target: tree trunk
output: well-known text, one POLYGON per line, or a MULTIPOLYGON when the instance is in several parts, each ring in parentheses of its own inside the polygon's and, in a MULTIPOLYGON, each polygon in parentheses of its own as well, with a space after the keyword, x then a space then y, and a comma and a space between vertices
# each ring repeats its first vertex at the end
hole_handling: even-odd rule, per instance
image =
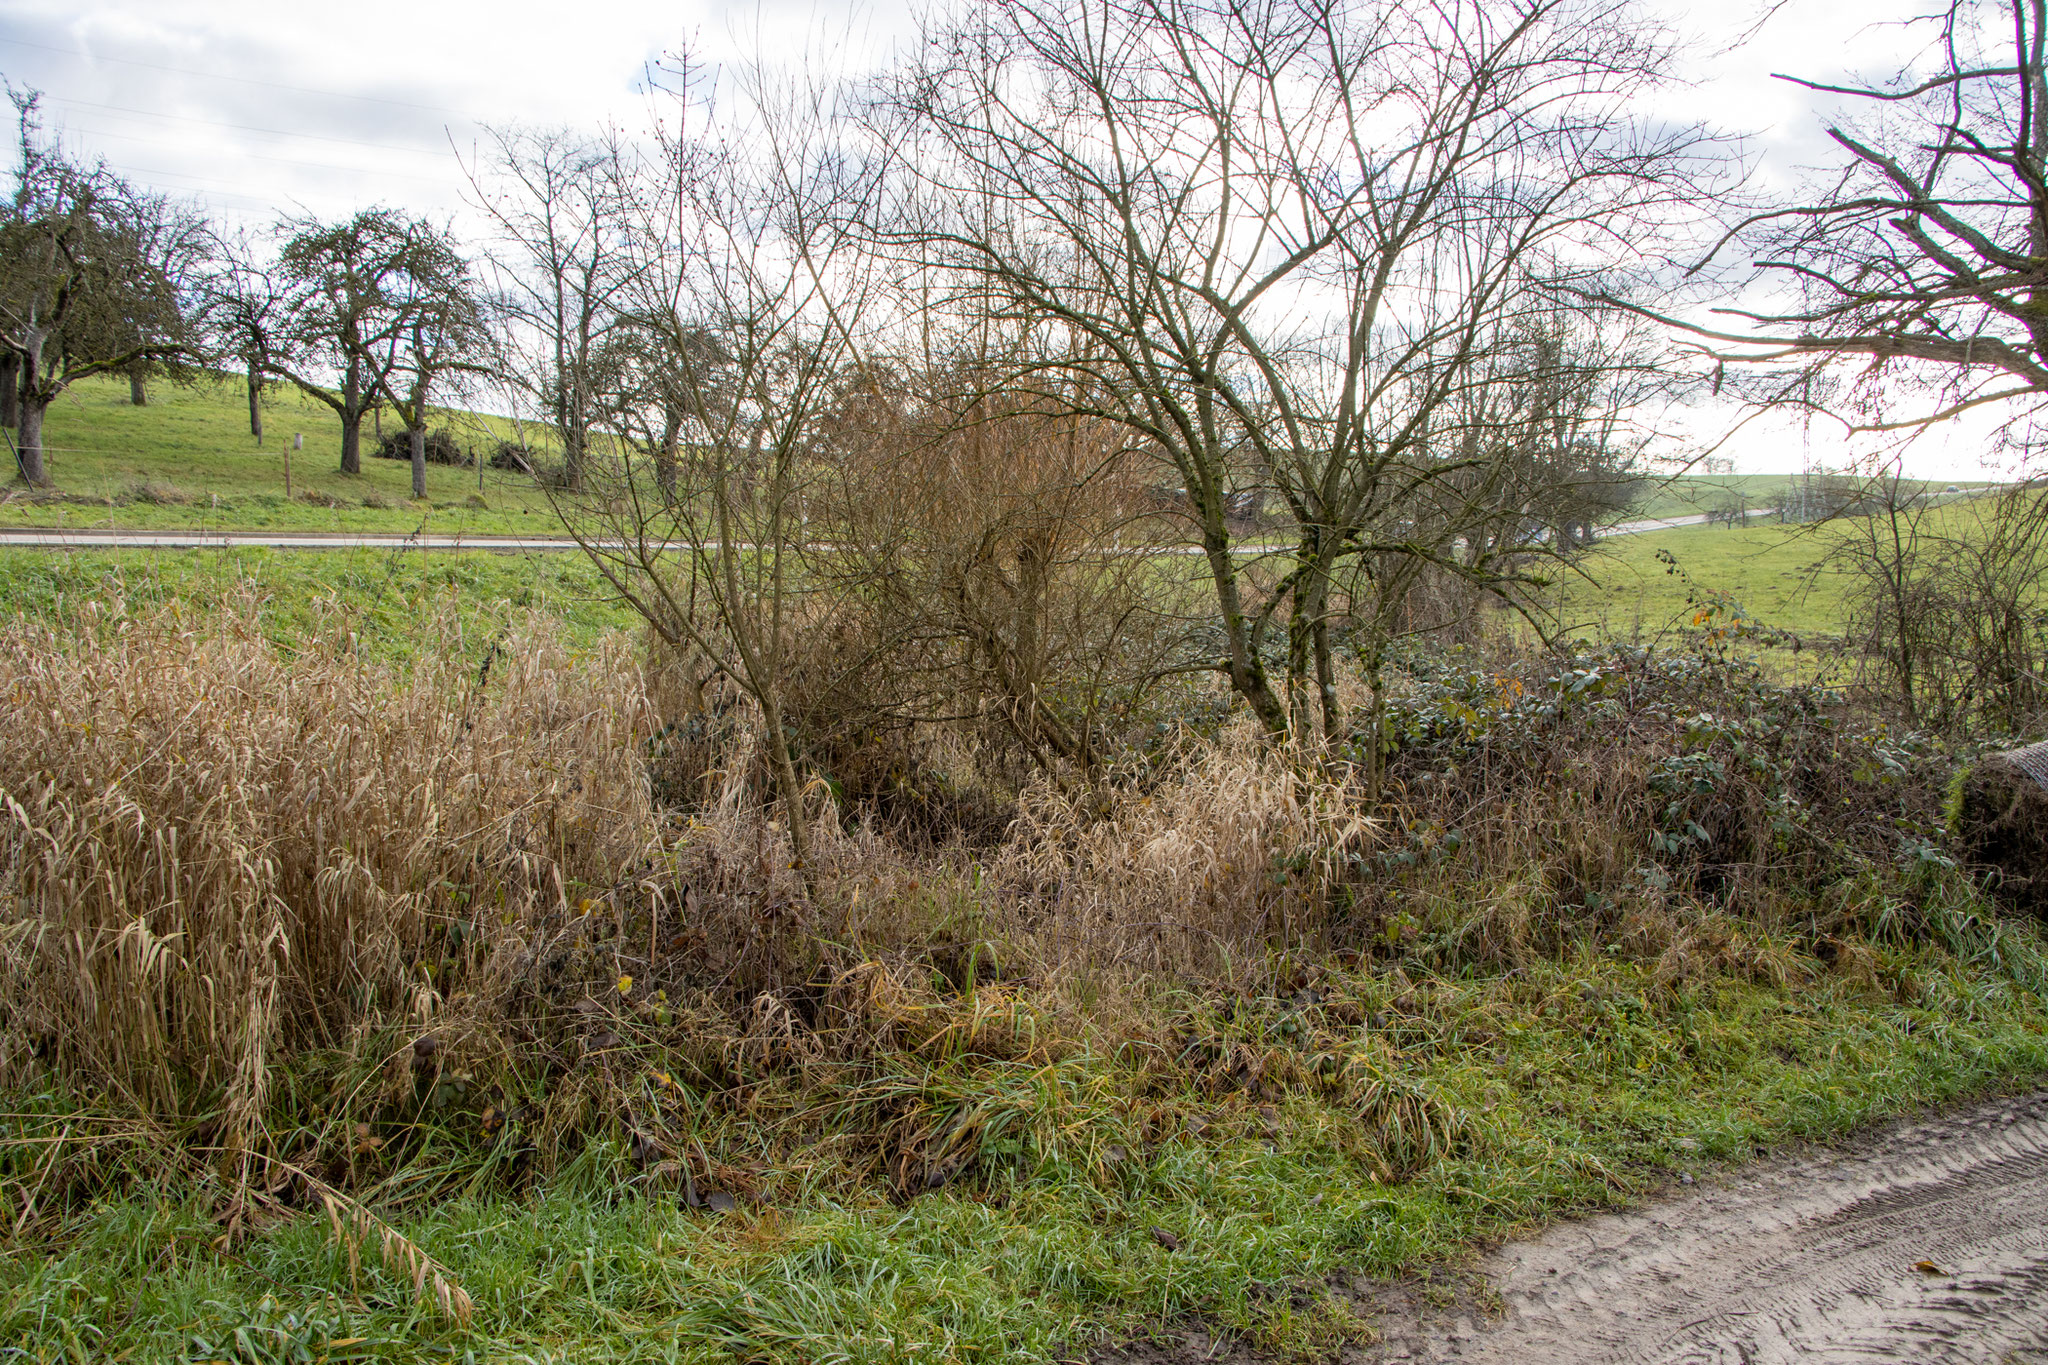
POLYGON ((1305 744, 1314 733, 1313 712, 1309 683, 1311 674, 1313 605, 1309 592, 1309 583, 1305 577, 1296 582, 1290 594, 1286 683, 1287 706, 1291 733, 1305 744))
POLYGON ((1245 616, 1228 534, 1218 525, 1205 528, 1203 549, 1218 595, 1229 654, 1223 665, 1232 688, 1249 703, 1269 738, 1285 738, 1289 724, 1286 708, 1274 692, 1251 636, 1251 624, 1245 616))
POLYGON ((674 506, 676 499, 680 435, 680 422, 672 414, 665 419, 662 439, 656 455, 656 469, 658 486, 666 506, 674 506))
POLYGON ((422 423, 409 426, 408 433, 412 473, 412 495, 415 500, 423 500, 426 496, 425 428, 422 423))
POLYGON ((263 429, 260 402, 260 397, 263 385, 263 377, 256 365, 251 363, 248 370, 248 409, 250 430, 260 448, 263 442, 263 429))
POLYGON ((19 356, 10 352, 0 358, 0 426, 11 428, 17 426, 19 420, 21 367, 19 356))
POLYGON ((148 400, 146 388, 146 377, 140 370, 130 372, 130 391, 131 405, 139 407, 147 406, 148 400))
POLYGON ((361 409, 361 383, 360 362, 351 360, 345 372, 343 389, 341 473, 352 475, 361 475, 360 435, 361 409))
POLYGON ((804 806, 803 785, 794 765, 778 696, 770 689, 761 698, 772 771, 788 824, 793 862, 806 890, 816 899, 815 871, 812 865, 807 815, 804 806))
POLYGON ((51 483, 45 464, 42 433, 46 403, 33 396, 23 395, 19 404, 17 446, 18 471, 28 484, 35 487, 48 487, 51 483))
POLYGON ((564 428, 564 456, 562 478, 564 488, 570 491, 580 491, 584 461, 583 444, 587 434, 572 424, 564 428))
POLYGON ((1311 628, 1311 641, 1322 713, 1324 740, 1333 753, 1343 738, 1345 717, 1337 689, 1336 674, 1329 627, 1329 581, 1327 575, 1319 574, 1315 577, 1314 610, 1311 628))

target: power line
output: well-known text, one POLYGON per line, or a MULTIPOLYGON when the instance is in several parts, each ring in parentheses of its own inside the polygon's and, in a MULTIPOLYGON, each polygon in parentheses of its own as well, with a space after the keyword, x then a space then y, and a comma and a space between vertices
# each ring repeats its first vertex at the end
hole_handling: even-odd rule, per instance
POLYGON ((240 199, 269 211, 276 211, 275 201, 241 191, 224 187, 231 183, 182 173, 141 168, 113 162, 106 162, 112 169, 136 176, 185 181, 199 187, 205 192, 218 197, 240 199))
POLYGON ((413 102, 226 75, 125 58, 80 53, 73 49, 16 38, 0 38, 0 43, 42 50, 90 62, 103 61, 205 79, 223 81, 331 98, 342 98, 421 110, 445 115, 470 122, 469 116, 450 109, 413 102))
POLYGON ((452 153, 445 147, 433 148, 392 144, 267 128, 202 118, 196 116, 172 114, 97 103, 63 96, 52 96, 53 101, 65 105, 145 118, 183 122, 230 130, 249 132, 284 138, 319 141, 338 145, 433 156, 447 156, 452 153))
MULTIPOLYGON (((236 152, 237 158, 298 166, 311 169, 403 179, 438 184, 446 183, 446 177, 420 175, 394 171, 381 167, 348 166, 309 161, 297 158, 271 156, 252 152, 236 152)), ((83 128, 76 130, 102 137, 115 138, 157 146, 178 146, 178 144, 133 133, 89 128, 83 128)))

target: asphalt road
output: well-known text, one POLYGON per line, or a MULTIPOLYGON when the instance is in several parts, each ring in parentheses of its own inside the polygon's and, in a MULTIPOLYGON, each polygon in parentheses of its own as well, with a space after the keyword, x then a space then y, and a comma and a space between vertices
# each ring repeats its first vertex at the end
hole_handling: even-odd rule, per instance
MULTIPOLYGON (((461 551, 512 553, 575 551, 578 543, 568 537, 260 531, 134 530, 0 527, 0 546, 69 550, 120 549, 211 549, 256 548, 303 550, 370 549, 461 551)), ((1704 513, 1679 517, 1628 521, 1607 529, 1605 535, 1628 535, 1705 523, 1704 513)), ((1763 515, 1767 509, 1753 509, 1751 516, 1763 515)))

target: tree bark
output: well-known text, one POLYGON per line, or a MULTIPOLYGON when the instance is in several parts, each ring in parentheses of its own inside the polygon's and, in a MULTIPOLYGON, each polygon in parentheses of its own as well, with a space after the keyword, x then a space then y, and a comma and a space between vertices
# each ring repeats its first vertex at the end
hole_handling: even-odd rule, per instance
POLYGON ((586 434, 574 424, 564 427, 564 456, 562 473, 563 487, 570 491, 581 491, 584 461, 583 445, 586 434))
POLYGON ((0 358, 0 426, 15 427, 19 421, 21 368, 19 356, 10 352, 0 358))
POLYGON ((360 435, 361 407, 361 376, 359 362, 351 360, 345 373, 343 390, 341 473, 352 475, 361 475, 360 435))
POLYGON ((131 405, 139 407, 147 406, 148 400, 146 386, 146 378, 140 370, 129 373, 131 405))
POLYGON ((812 865, 807 814, 804 805, 803 784, 793 762, 779 697, 771 687, 760 697, 773 774, 788 822, 792 856, 800 879, 814 900, 816 895, 815 871, 812 865))
POLYGON ((1224 666, 1233 690, 1246 699, 1269 738, 1283 738, 1288 734, 1289 720, 1286 708, 1277 697, 1251 639, 1250 623, 1245 616, 1228 534, 1218 526, 1205 527, 1203 548, 1218 595, 1229 654, 1224 666))
POLYGON ((423 500, 426 496, 425 429, 423 425, 411 425, 408 430, 412 475, 412 495, 415 500, 423 500))
POLYGON ((263 442, 263 429, 260 402, 260 397, 264 381, 261 373, 253 361, 248 368, 248 409, 250 430, 260 448, 263 442))
POLYGON ((17 445, 17 456, 20 474, 33 487, 49 487, 51 483, 45 463, 42 433, 46 403, 33 395, 24 395, 19 403, 17 445))
POLYGON ((673 506, 676 501, 681 422, 671 414, 665 418, 663 435, 656 456, 657 483, 666 506, 673 506))

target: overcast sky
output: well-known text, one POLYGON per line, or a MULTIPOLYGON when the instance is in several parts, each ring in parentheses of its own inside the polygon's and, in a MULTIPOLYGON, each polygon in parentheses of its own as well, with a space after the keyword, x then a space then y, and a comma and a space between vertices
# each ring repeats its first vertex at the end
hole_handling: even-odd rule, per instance
MULTIPOLYGON (((779 58, 797 53, 822 32, 824 49, 858 66, 910 36, 913 6, 885 0, 859 8, 797 0, 733 3, 699 0, 357 0, 347 5, 280 4, 275 0, 9 0, 0 12, 0 69, 13 84, 43 90, 50 120, 74 152, 104 159, 134 182, 198 197, 220 216, 267 222, 283 209, 334 217, 380 202, 438 215, 460 215, 463 182, 452 146, 468 149, 484 122, 637 127, 644 121, 643 81, 648 65, 683 43, 715 60, 757 48, 779 58)), ((1901 0, 1709 0, 1660 2, 1689 40, 1688 88, 1674 95, 1672 110, 1750 136, 1761 177, 1788 184, 1801 167, 1829 162, 1817 97, 1770 77, 1775 70, 1823 81, 1888 77, 1920 43, 1895 23, 1925 7, 1901 0)), ((1808 455, 1839 456, 1833 433, 1782 428, 1749 436, 1731 452, 1747 470, 1795 470, 1808 455)), ((1921 472, 1948 478, 1975 471, 1970 439, 1924 441, 1914 461, 1921 472)))

